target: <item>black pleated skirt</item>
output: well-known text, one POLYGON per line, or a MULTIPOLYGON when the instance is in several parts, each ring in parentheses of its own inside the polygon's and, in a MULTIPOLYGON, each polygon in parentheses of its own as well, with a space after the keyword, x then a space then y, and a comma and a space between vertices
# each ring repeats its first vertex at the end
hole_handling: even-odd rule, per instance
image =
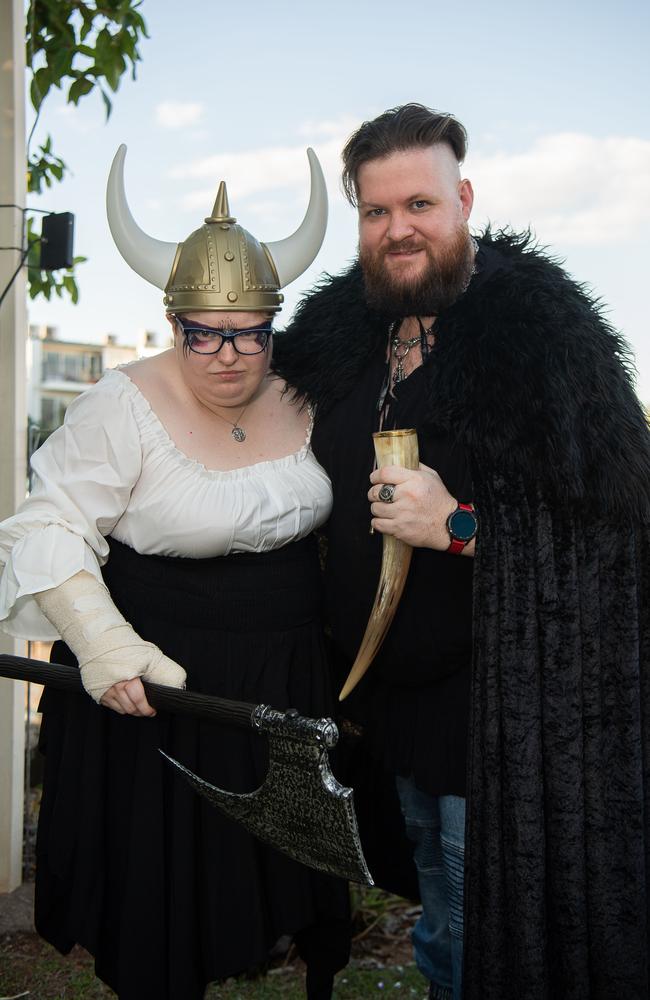
MULTIPOLYGON (((89 697, 46 690, 43 699, 42 747, 46 760, 37 849, 36 924, 39 933, 65 954, 77 942, 95 955, 97 973, 123 1000, 191 1000, 202 997, 206 983, 263 965, 272 946, 282 934, 295 934, 307 960, 334 971, 346 964, 348 944, 348 897, 345 882, 313 872, 259 842, 199 797, 158 753, 159 747, 208 781, 230 791, 252 791, 264 781, 267 761, 266 736, 247 730, 160 713, 153 719, 128 718, 95 705, 89 697)), ((320 585, 317 555, 311 538, 266 554, 245 554, 201 560, 140 555, 113 539, 104 577, 117 606, 142 637, 153 642, 186 669, 189 689, 236 700, 263 703, 317 717, 332 714, 332 699, 319 618, 320 585)), ((76 662, 64 644, 53 646, 52 661, 76 662)))

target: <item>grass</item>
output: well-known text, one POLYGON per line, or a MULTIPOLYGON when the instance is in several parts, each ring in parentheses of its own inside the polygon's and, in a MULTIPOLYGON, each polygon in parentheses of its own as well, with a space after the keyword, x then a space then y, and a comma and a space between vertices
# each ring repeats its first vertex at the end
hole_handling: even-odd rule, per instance
MULTIPOLYGON (((115 996, 111 990, 94 977, 92 958, 80 948, 76 948, 65 958, 34 935, 7 935, 0 943, 0 1000, 19 997, 28 1000, 104 1000, 115 996)), ((365 1000, 372 996, 407 997, 411 1000, 420 1000, 427 995, 425 982, 414 965, 399 965, 382 968, 362 968, 364 959, 353 962, 337 976, 333 995, 336 1000, 365 1000)), ((294 965, 271 969, 267 975, 254 979, 243 978, 209 986, 204 1000, 304 1000, 303 971, 294 965)))
POLYGON ((69 956, 64 957, 33 934, 6 935, 0 943, 0 999, 24 996, 30 1000, 68 1000, 73 997, 85 1000, 113 997, 113 993, 95 977, 92 959, 81 948, 75 948, 69 956))
MULTIPOLYGON (((336 977, 333 997, 337 1000, 366 1000, 370 997, 401 997, 418 1000, 427 996, 427 984, 412 963, 408 933, 418 912, 406 902, 376 889, 352 888, 352 901, 354 934, 351 964, 336 977)), ((94 976, 93 958, 78 946, 67 956, 62 956, 34 934, 12 934, 0 939, 0 1000, 106 1000, 116 995, 94 976)), ((204 1000, 304 1000, 304 968, 301 962, 292 958, 295 952, 291 951, 263 976, 255 978, 242 977, 208 987, 204 1000)))
MULTIPOLYGON (((411 1000, 428 996, 427 984, 414 966, 398 966, 390 968, 367 970, 352 965, 337 976, 333 996, 337 1000, 365 1000, 372 996, 407 997, 411 1000)), ((206 993, 205 1000, 304 1000, 302 975, 291 973, 283 974, 283 970, 272 970, 265 978, 247 983, 241 980, 219 986, 211 986, 206 993)))

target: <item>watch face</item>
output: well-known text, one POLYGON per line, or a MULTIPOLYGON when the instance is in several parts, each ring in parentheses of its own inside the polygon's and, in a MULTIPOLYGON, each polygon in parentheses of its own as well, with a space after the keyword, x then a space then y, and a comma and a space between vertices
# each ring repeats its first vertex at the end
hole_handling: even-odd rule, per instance
POLYGON ((448 527, 452 538, 467 542, 473 538, 476 532, 477 524, 476 515, 472 512, 459 509, 451 514, 448 521, 448 527))

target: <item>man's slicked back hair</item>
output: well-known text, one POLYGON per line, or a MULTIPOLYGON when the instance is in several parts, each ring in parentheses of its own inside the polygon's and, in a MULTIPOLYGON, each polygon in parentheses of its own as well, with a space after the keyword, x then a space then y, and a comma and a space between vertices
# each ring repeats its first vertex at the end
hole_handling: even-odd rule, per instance
POLYGON ((467 144, 467 134, 465 128, 453 115, 430 109, 421 104, 411 103, 388 110, 373 120, 364 122, 349 138, 342 152, 343 165, 342 184, 345 195, 352 205, 357 206, 358 188, 357 180, 359 168, 366 162, 384 157, 398 151, 416 148, 424 148, 443 143, 449 145, 459 164, 465 159, 467 144))

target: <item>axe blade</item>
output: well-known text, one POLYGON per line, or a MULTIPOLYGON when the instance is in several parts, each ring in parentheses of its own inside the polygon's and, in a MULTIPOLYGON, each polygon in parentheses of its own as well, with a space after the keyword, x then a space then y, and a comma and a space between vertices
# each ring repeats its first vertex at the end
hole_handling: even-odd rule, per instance
POLYGON ((353 802, 353 790, 340 784, 331 771, 326 748, 314 744, 308 745, 276 733, 269 735, 269 766, 265 782, 254 792, 241 794, 229 792, 212 785, 161 751, 168 761, 177 768, 195 790, 227 816, 240 824, 251 834, 297 861, 317 870, 355 882, 372 886, 374 882, 367 866, 360 841, 353 802))
MULTIPOLYGON (((353 790, 339 784, 330 769, 327 747, 334 747, 338 739, 338 731, 332 720, 301 717, 295 710, 279 711, 267 706, 238 702, 144 682, 145 691, 150 704, 163 710, 265 732, 268 738, 269 770, 263 785, 253 793, 232 793, 215 787, 160 751, 187 779, 198 792, 257 837, 309 867, 368 885, 374 884, 363 855, 353 803, 353 790)), ((83 690, 78 669, 0 653, 0 676, 43 684, 81 694, 83 690)))

